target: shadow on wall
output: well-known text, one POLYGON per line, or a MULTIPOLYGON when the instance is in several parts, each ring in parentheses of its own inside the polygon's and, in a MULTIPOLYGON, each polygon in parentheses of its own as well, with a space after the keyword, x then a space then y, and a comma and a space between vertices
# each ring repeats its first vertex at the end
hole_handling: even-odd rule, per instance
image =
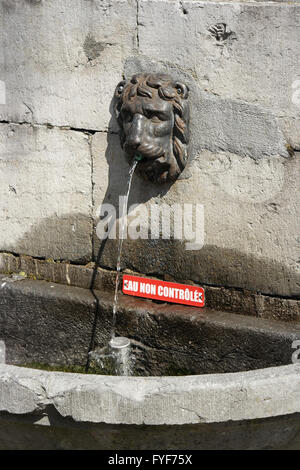
MULTIPOLYGON (((293 268, 271 259, 254 256, 238 250, 225 248, 213 245, 206 245, 199 251, 186 251, 184 242, 178 240, 124 239, 122 258, 122 267, 150 275, 154 275, 159 277, 170 276, 175 280, 189 280, 210 285, 234 287, 241 288, 263 293, 293 297, 299 295, 299 281, 293 268)), ((105 156, 108 164, 108 185, 103 199, 102 204, 108 203, 114 205, 118 217, 119 211, 119 195, 124 195, 126 191, 129 170, 129 166, 120 145, 118 135, 108 134, 105 156)), ((145 203, 152 199, 156 198, 156 202, 163 198, 171 188, 172 184, 158 185, 143 180, 139 175, 134 175, 129 201, 129 205, 145 203)), ((95 218, 94 236, 94 258, 101 267, 112 269, 116 268, 118 245, 118 240, 108 239, 101 243, 96 234, 96 226, 99 219, 95 218)), ((115 119, 113 113, 113 99, 110 105, 111 120, 110 128, 115 127, 115 119)), ((189 163, 182 177, 188 177, 189 163)), ((176 189, 173 195, 176 199, 176 189)), ((173 185, 179 184, 180 179, 173 185)))
MULTIPOLYGON (((180 281, 191 281, 208 285, 241 288, 260 293, 299 298, 299 276, 291 267, 266 258, 260 258, 237 250, 224 248, 212 245, 205 245, 200 251, 186 251, 183 242, 176 240, 124 240, 122 260, 122 268, 153 276, 180 281)), ((39 249, 41 249, 41 258, 48 257, 57 260, 66 259, 82 265, 91 261, 92 240, 80 240, 80 236, 85 236, 84 230, 88 225, 87 234, 91 234, 91 221, 87 216, 70 214, 63 218, 47 218, 27 232, 14 249, 24 254, 32 255, 32 240, 39 240, 39 249), (74 232, 70 229, 71 223, 74 219, 81 224, 81 229, 74 232), (65 239, 60 241, 60 234, 65 239), (60 256, 63 250, 65 257, 60 256)), ((97 239, 94 261, 101 267, 115 270, 117 257, 117 240, 106 239, 102 242, 97 239)), ((35 252, 33 256, 40 257, 35 252)), ((93 283, 91 277, 91 288, 93 283)))
MULTIPOLYGON (((181 281, 187 281, 214 286, 225 287, 233 287, 266 294, 298 298, 300 281, 299 276, 293 268, 271 259, 257 257, 237 250, 225 248, 213 245, 205 245, 200 251, 186 251, 183 243, 177 240, 124 240, 122 267, 128 269, 168 280, 181 281)), ((108 240, 102 256, 101 264, 103 267, 114 268, 116 264, 116 244, 114 240, 108 240)))
MULTIPOLYGON (((207 244, 199 251, 186 251, 184 243, 177 240, 145 240, 124 240, 122 267, 150 275, 161 277, 167 275, 176 280, 188 280, 211 285, 241 288, 268 294, 287 296, 297 296, 299 292, 299 281, 297 281, 295 270, 287 264, 232 249, 207 244)), ((92 218, 84 214, 70 213, 61 218, 57 217, 46 218, 26 232, 11 251, 39 257, 50 257, 56 260, 64 259, 83 264, 93 260, 101 267, 115 269, 116 265, 118 240, 109 239, 101 243, 94 231, 98 220, 95 216, 93 224, 92 218)), ((126 194, 129 166, 121 149, 118 136, 108 132, 105 155, 108 171, 108 180, 104 196, 97 193, 100 180, 94 179, 94 194, 96 203, 102 204, 111 203, 119 214, 119 195, 126 194)), ((153 198, 158 204, 169 191, 171 184, 158 185, 142 180, 140 176, 134 175, 129 205, 145 203, 153 198)), ((177 193, 180 189, 180 179, 174 185, 169 199, 175 202, 177 193)), ((94 148, 93 156, 96 169, 101 157, 94 148)), ((110 129, 115 123, 112 100, 110 107, 111 116, 110 129)), ((98 133, 99 137, 103 138, 103 133, 98 133)), ((97 178, 101 178, 100 172, 97 178)), ((93 139, 98 137, 94 134, 93 139)))
MULTIPOLYGON (((108 166, 108 186, 104 197, 102 203, 110 203, 115 205, 118 215, 119 213, 119 195, 124 195, 126 192, 128 177, 130 167, 127 161, 125 154, 122 149, 120 143, 119 136, 114 134, 108 133, 107 136, 107 146, 105 156, 108 166)), ((172 185, 171 183, 161 184, 156 184, 143 180, 136 172, 134 176, 130 196, 129 205, 144 203, 152 198, 159 197, 163 197, 169 190, 172 185)), ((111 129, 116 129, 118 126, 114 113, 114 98, 110 101, 109 111, 111 116, 108 128, 111 129)))
POLYGON ((51 258, 55 260, 69 260, 75 263, 84 264, 92 260, 92 246, 91 235, 93 226, 91 217, 81 213, 70 213, 60 217, 55 216, 45 218, 36 225, 32 225, 31 229, 24 233, 24 235, 14 243, 12 247, 8 245, 5 250, 17 253, 24 254, 39 258, 51 258))
MULTIPOLYGON (((100 197, 98 202, 100 206, 96 208, 96 216, 94 221, 93 238, 94 242, 93 245, 94 249, 93 256, 94 260, 99 260, 101 266, 103 266, 99 257, 99 250, 103 253, 106 243, 101 243, 96 233, 96 226, 100 219, 100 207, 109 204, 113 206, 118 220, 122 210, 120 206, 120 197, 125 196, 128 182, 130 166, 120 145, 119 136, 112 133, 107 133, 107 144, 105 152, 105 156, 108 168, 108 182, 104 197, 100 197)), ((134 174, 128 203, 129 215, 130 210, 133 205, 145 203, 154 198, 163 198, 171 187, 171 183, 167 183, 163 185, 156 184, 143 180, 139 175, 134 174)), ((113 129, 117 127, 116 120, 114 114, 114 99, 112 99, 109 108, 111 116, 109 124, 109 129, 113 129)), ((117 259, 117 246, 118 240, 107 240, 108 244, 113 243, 115 253, 117 259)), ((97 198, 97 182, 94 181, 96 198, 97 198)), ((100 158, 97 152, 93 156, 94 159, 100 158)), ((105 219, 108 216, 103 214, 105 219)))

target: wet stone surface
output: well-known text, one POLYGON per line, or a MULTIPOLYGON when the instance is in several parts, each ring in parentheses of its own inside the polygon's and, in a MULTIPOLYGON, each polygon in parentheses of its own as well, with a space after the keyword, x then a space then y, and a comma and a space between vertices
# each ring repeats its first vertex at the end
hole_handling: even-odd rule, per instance
MULTIPOLYGON (((292 342, 300 337, 300 325, 267 320, 206 309, 191 308, 168 304, 158 304, 151 301, 132 298, 121 295, 119 308, 116 320, 116 336, 124 336, 130 339, 134 356, 134 375, 178 375, 234 372, 290 364, 292 352, 292 342)), ((113 293, 96 291, 94 297, 89 290, 40 281, 34 281, 26 279, 19 282, 7 283, 2 289, 0 300, 0 321, 1 339, 6 343, 6 363, 28 365, 35 363, 49 367, 86 367, 89 350, 106 347, 111 337, 112 307, 113 293)))

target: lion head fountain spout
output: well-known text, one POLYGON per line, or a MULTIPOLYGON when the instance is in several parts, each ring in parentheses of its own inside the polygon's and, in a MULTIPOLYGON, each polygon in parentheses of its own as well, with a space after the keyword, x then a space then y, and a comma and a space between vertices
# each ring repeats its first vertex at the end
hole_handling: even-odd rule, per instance
POLYGON ((120 135, 121 145, 130 163, 135 159, 140 161, 137 170, 144 179, 157 183, 172 182, 176 180, 187 164, 187 150, 189 138, 189 108, 188 95, 189 91, 187 85, 174 80, 168 75, 162 74, 147 73, 135 75, 129 80, 120 81, 115 92, 115 112, 120 128, 120 135))

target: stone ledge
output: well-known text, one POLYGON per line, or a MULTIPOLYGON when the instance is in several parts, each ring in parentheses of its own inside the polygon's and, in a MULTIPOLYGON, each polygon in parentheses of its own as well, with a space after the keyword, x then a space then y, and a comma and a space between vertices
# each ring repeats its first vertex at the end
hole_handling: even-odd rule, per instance
POLYGON ((40 410, 52 404, 62 417, 71 418, 78 422, 122 424, 146 424, 151 425, 201 423, 211 423, 265 418, 275 416, 287 415, 300 412, 300 364, 247 372, 179 377, 121 377, 99 376, 40 371, 7 365, 0 365, 0 410, 15 414, 25 414, 40 410))
MULTIPOLYGON (((159 304, 146 300, 120 294, 115 334, 131 338, 135 352, 135 375, 149 376, 192 375, 235 372, 281 366, 290 364, 292 359, 292 343, 300 338, 299 323, 280 322, 203 308, 199 308, 170 304, 159 304)), ((0 275, 0 324, 1 340, 5 342, 6 350, 6 363, 11 364, 49 370, 49 366, 53 369, 78 371, 84 370, 87 360, 88 350, 105 346, 111 337, 113 293, 95 290, 92 295, 91 290, 40 281, 24 280, 17 282, 6 282, 0 275)))
MULTIPOLYGON (((269 319, 273 319, 283 321, 299 321, 300 317, 300 304, 299 300, 261 294, 246 290, 217 286, 208 286, 204 284, 206 296, 206 307, 213 309, 220 309, 226 311, 269 319)), ((15 255, 8 253, 0 253, 0 273, 10 274, 22 271, 29 278, 35 280, 45 280, 51 282, 90 289, 95 265, 96 264, 90 263, 85 266, 56 261, 52 259, 44 260, 34 258, 24 255, 15 255)), ((112 291, 114 290, 114 285, 116 272, 98 267, 93 284, 93 289, 112 291)), ((143 274, 126 270, 127 273, 131 273, 135 275, 143 275, 143 274)), ((165 280, 172 281, 177 281, 166 276, 165 280)), ((188 280, 184 281, 180 281, 195 284, 188 280)))
POLYGON ((36 257, 46 257, 50 256, 80 262, 89 261, 92 255, 92 198, 91 177, 92 167, 89 142, 89 136, 81 132, 23 124, 1 124, 0 129, 0 194, 1 200, 0 221, 1 225, 0 246, 2 251, 27 253, 36 257))

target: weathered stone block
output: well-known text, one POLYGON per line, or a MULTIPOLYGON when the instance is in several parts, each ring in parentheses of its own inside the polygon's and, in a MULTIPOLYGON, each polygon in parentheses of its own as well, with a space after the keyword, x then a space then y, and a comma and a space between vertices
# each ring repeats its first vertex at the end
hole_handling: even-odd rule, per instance
POLYGON ((283 126, 289 141, 298 149, 300 144, 299 133, 300 107, 293 98, 295 82, 299 77, 300 52, 299 47, 299 28, 300 6, 298 2, 279 3, 275 2, 207 2, 197 1, 167 2, 163 0, 141 0, 139 4, 138 19, 138 29, 140 52, 158 60, 167 61, 185 70, 190 71, 204 90, 224 98, 236 99, 266 106, 284 121, 283 126))
POLYGON ((96 129, 107 128, 111 119, 109 107, 116 83, 121 79, 124 58, 135 45, 136 25, 136 2, 132 0, 118 0, 113 2, 106 0, 95 0, 88 2, 81 0, 58 0, 34 3, 24 0, 16 2, 10 0, 0 3, 0 13, 3 23, 0 34, 0 49, 4 51, 0 66, 1 74, 0 79, 5 81, 7 90, 7 104, 0 107, 0 120, 19 122, 50 123, 56 125, 66 125, 77 128, 96 129))
POLYGON ((92 201, 91 188, 91 165, 88 136, 83 133, 23 125, 11 125, 1 124, 0 129, 0 194, 1 204, 0 219, 1 223, 0 250, 29 254, 33 256, 59 259, 82 260, 91 259, 91 205, 92 201))
MULTIPOLYGON (((300 324, 268 320, 202 308, 193 308, 181 305, 159 304, 147 300, 121 295, 119 301, 115 335, 129 337, 132 341, 133 353, 135 358, 134 375, 180 375, 222 373, 266 368, 286 364, 291 364, 292 346, 293 341, 299 339, 300 324)), ((5 343, 7 364, 31 365, 35 367, 52 366, 85 367, 89 348, 104 347, 111 338, 113 292, 96 291, 92 294, 89 290, 41 281, 24 280, 13 282, 6 281, 0 274, 0 324, 1 338, 5 343)))
POLYGON ((190 90, 189 97, 191 112, 189 157, 193 158, 200 150, 206 149, 212 151, 225 151, 257 159, 267 156, 278 155, 285 157, 289 156, 287 143, 280 128, 272 109, 267 109, 259 105, 246 102, 241 100, 217 96, 204 90, 191 75, 177 67, 168 63, 159 62, 142 55, 136 55, 128 58, 125 64, 125 76, 129 77, 135 73, 141 73, 146 70, 153 70, 169 74, 176 80, 186 83, 190 90))
MULTIPOLYGON (((148 210, 151 204, 200 203, 204 206, 205 217, 204 226, 205 236, 203 249, 193 251, 187 251, 184 243, 179 240, 157 240, 124 240, 122 266, 139 272, 162 275, 169 274, 176 280, 182 279, 211 285, 244 288, 256 292, 286 296, 299 296, 299 276, 297 259, 298 229, 294 221, 299 219, 297 204, 298 196, 297 174, 299 170, 299 158, 266 157, 256 160, 224 152, 214 153, 202 150, 187 166, 180 179, 170 187, 155 186, 142 180, 138 176, 134 176, 129 205, 146 203, 148 210)), ((118 213, 118 194, 124 195, 129 168, 117 142, 117 136, 112 136, 105 155, 112 155, 106 160, 104 154, 104 136, 98 135, 93 137, 94 181, 96 205, 98 209, 101 203, 113 203, 118 213)), ((115 268, 117 259, 117 240, 107 240, 100 260, 101 266, 115 268)), ((94 233, 95 257, 101 244, 94 233)), ((99 219, 99 210, 94 215, 96 225, 99 219)))
MULTIPOLYGON (((182 242, 137 240, 125 243, 123 265, 133 270, 219 286, 228 286, 284 296, 298 295, 296 248, 297 159, 288 157, 287 143, 296 148, 299 140, 298 123, 299 108, 294 98, 299 52, 296 35, 300 6, 292 2, 167 2, 159 0, 75 1, 34 2, 6 0, 0 4, 5 24, 0 34, 3 45, 0 49, 1 79, 6 85, 6 104, 0 104, 0 120, 47 122, 79 128, 106 129, 111 121, 111 129, 116 130, 109 107, 115 86, 122 77, 124 59, 133 54, 139 42, 139 53, 150 55, 151 59, 138 54, 126 62, 125 75, 150 69, 166 71, 188 83, 191 89, 192 116, 190 161, 180 180, 171 187, 155 187, 134 176, 130 203, 203 203, 205 211, 205 241, 203 249, 196 252, 187 252, 182 242)), ((2 191, 3 195, 1 249, 36 256, 83 261, 90 259, 92 215, 96 226, 101 202, 113 203, 118 213, 119 195, 125 194, 129 168, 120 149, 117 135, 98 131, 92 138, 93 166, 89 160, 88 138, 80 133, 40 127, 12 127, 3 125, 4 135, 1 144, 2 191), (23 158, 26 151, 31 158, 23 158)), ((108 241, 101 259, 102 266, 115 267, 117 242, 108 241)), ((99 240, 94 236, 94 256, 99 248, 99 240)))

